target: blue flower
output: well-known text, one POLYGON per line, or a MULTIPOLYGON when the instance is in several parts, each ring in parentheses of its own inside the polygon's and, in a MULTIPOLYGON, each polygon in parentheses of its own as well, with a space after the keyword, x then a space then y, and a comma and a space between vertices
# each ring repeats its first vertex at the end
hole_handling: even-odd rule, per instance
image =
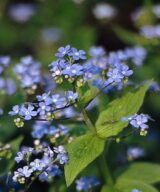
POLYGON ((40 64, 38 62, 34 61, 32 57, 31 56, 27 56, 22 58, 21 57, 20 63, 15 66, 13 70, 16 75, 17 75, 21 82, 21 86, 24 88, 29 88, 31 87, 32 89, 32 86, 37 84, 40 83, 41 79, 40 74, 40 64))
POLYGON ((128 160, 129 159, 136 159, 140 157, 143 157, 145 154, 144 150, 142 148, 136 147, 129 147, 127 151, 128 160))
POLYGON ((133 73, 133 71, 129 69, 130 68, 126 65, 120 65, 119 67, 122 75, 125 77, 128 77, 132 75, 133 73))
POLYGON ((60 95, 58 94, 54 94, 56 95, 53 95, 49 98, 46 100, 46 104, 49 104, 47 105, 51 104, 54 106, 52 107, 60 108, 64 106, 65 106, 66 102, 66 99, 64 97, 60 97, 60 95))
POLYGON ((34 150, 33 148, 29 147, 23 147, 22 146, 21 151, 18 152, 15 158, 15 161, 18 163, 23 160, 27 160, 24 158, 27 158, 31 155, 34 150))
POLYGON ((66 93, 66 97, 69 103, 70 102, 75 102, 75 101, 78 97, 78 93, 74 93, 73 91, 67 91, 66 93))
POLYGON ((81 60, 79 59, 85 60, 86 58, 85 53, 86 55, 85 51, 81 50, 78 51, 76 48, 71 48, 71 52, 70 50, 69 55, 70 56, 75 60, 81 60))
POLYGON ((13 179, 15 182, 20 181, 18 180, 22 178, 23 179, 22 182, 23 184, 25 182, 25 178, 29 178, 33 172, 34 171, 27 166, 22 167, 24 168, 20 168, 16 171, 14 173, 13 179))
POLYGON ((31 169, 34 171, 38 171, 36 170, 41 171, 42 171, 46 165, 44 164, 42 160, 38 159, 35 159, 34 161, 30 163, 31 169))
POLYGON ((68 161, 68 156, 63 146, 59 145, 61 146, 55 147, 54 148, 54 152, 57 153, 57 159, 59 160, 60 164, 66 164, 68 161))
POLYGON ((55 55, 56 57, 61 58, 62 58, 69 54, 70 50, 70 45, 65 46, 67 47, 61 47, 59 48, 57 53, 55 55))
POLYGON ((109 77, 107 81, 109 83, 120 83, 122 81, 123 77, 123 76, 118 68, 116 68, 111 71, 107 72, 107 77, 109 77))
POLYGON ((63 59, 55 61, 54 61, 48 66, 52 68, 50 70, 52 73, 53 78, 54 77, 63 75, 62 74, 62 70, 66 68, 67 64, 65 60, 63 59))
POLYGON ((8 113, 8 114, 12 116, 18 115, 20 111, 20 107, 17 105, 15 106, 11 109, 13 110, 8 113))
POLYGON ((86 191, 92 189, 94 187, 98 186, 100 184, 98 180, 97 180, 95 176, 90 176, 88 177, 82 177, 79 179, 75 181, 76 185, 76 190, 79 191, 86 191))
POLYGON ((44 93, 41 95, 37 95, 36 97, 38 101, 45 101, 45 102, 50 98, 49 95, 51 93, 44 93))
POLYGON ((54 147, 54 152, 58 154, 62 154, 66 153, 65 148, 61 145, 57 147, 54 147))
POLYGON ((67 163, 68 161, 68 157, 66 153, 60 153, 57 155, 57 159, 59 160, 59 163, 63 165, 67 163))
POLYGON ((33 118, 31 117, 35 117, 37 115, 37 111, 34 111, 34 107, 32 105, 28 105, 28 107, 22 106, 20 110, 20 115, 22 115, 23 116, 25 120, 29 120, 33 118))
POLYGON ((72 64, 74 65, 67 65, 66 67, 62 72, 63 75, 67 75, 71 77, 75 76, 79 76, 83 74, 83 67, 82 66, 77 64, 72 64))
POLYGON ((37 111, 40 115, 45 115, 47 111, 48 112, 51 111, 51 107, 47 105, 45 104, 47 103, 41 102, 39 103, 39 107, 37 111))
POLYGON ((41 182, 48 181, 48 173, 45 171, 43 172, 38 176, 40 177, 38 177, 41 182))
POLYGON ((55 165, 50 166, 47 170, 48 175, 53 177, 58 176, 59 176, 63 173, 62 172, 59 167, 60 166, 53 164, 55 165))
POLYGON ((22 152, 18 152, 16 158, 15 156, 15 161, 18 163, 23 160, 24 156, 24 153, 22 152))
POLYGON ((96 59, 105 55, 105 51, 104 48, 99 46, 100 47, 91 47, 89 51, 89 53, 93 58, 97 58, 96 59))
POLYGON ((148 129, 149 128, 147 124, 146 123, 148 122, 149 116, 144 114, 139 114, 141 115, 136 114, 133 116, 129 117, 129 122, 133 127, 142 129, 143 130, 148 129))

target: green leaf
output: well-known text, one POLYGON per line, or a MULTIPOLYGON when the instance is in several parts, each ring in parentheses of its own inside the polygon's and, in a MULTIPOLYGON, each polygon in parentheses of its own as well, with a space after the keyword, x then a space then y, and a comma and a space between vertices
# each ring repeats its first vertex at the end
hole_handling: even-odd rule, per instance
POLYGON ((122 169, 119 169, 116 173, 118 182, 120 180, 128 179, 129 180, 136 180, 144 182, 149 184, 153 184, 159 182, 160 182, 160 165, 151 163, 144 163, 140 162, 142 163, 134 163, 129 166, 122 169))
POLYGON ((114 186, 118 189, 124 192, 130 192, 134 189, 138 189, 141 192, 158 192, 158 190, 150 185, 140 181, 136 180, 135 181, 124 179, 126 180, 121 180, 114 186))
POLYGON ((156 38, 151 40, 148 39, 133 32, 123 29, 120 27, 115 27, 114 30, 117 35, 120 39, 126 43, 129 43, 131 45, 137 45, 137 44, 145 46, 150 46, 151 44, 154 45, 158 45, 159 43, 159 42, 156 38))
POLYGON ((12 157, 9 159, 4 158, 0 159, 0 176, 1 176, 9 172, 13 166, 15 162, 14 161, 14 157, 16 153, 17 152, 21 142, 22 142, 23 137, 18 137, 18 138, 10 142, 12 154, 12 157))
POLYGON ((120 191, 116 189, 106 185, 104 185, 101 190, 101 192, 120 192, 120 191))
POLYGON ((104 140, 102 140, 95 136, 91 134, 86 134, 86 135, 78 137, 66 147, 67 153, 68 151, 69 160, 68 164, 65 165, 65 177, 67 185, 68 186, 72 183, 76 176, 88 165, 99 156, 102 152, 104 148, 104 140))
POLYGON ((122 98, 114 100, 114 101, 110 103, 108 108, 100 113, 100 114, 96 123, 97 134, 101 137, 104 138, 115 136, 121 132, 128 124, 127 122, 120 120, 124 117, 130 116, 134 114, 138 111, 142 104, 144 99, 145 93, 147 90, 151 82, 152 81, 147 81, 144 86, 140 87, 136 92, 131 92, 123 96, 122 98))
POLYGON ((89 105, 90 100, 91 102, 93 98, 94 99, 98 93, 99 91, 99 89, 95 87, 93 87, 89 89, 81 96, 79 101, 81 105, 86 106, 88 103, 89 105))

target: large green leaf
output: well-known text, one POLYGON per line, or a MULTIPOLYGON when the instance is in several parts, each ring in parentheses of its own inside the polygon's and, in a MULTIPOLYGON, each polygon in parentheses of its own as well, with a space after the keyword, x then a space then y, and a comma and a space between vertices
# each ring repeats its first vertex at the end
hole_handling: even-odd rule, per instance
POLYGON ((110 187, 106 185, 104 185, 101 190, 101 192, 120 192, 120 191, 112 187, 110 187))
POLYGON ((129 93, 123 96, 122 98, 114 100, 114 101, 110 103, 108 108, 100 113, 100 114, 96 123, 97 134, 101 137, 104 138, 115 136, 123 130, 128 124, 127 122, 120 120, 124 117, 126 117, 134 114, 137 113, 143 102, 146 90, 147 90, 149 85, 150 85, 151 81, 147 81, 144 86, 140 87, 137 91, 129 93))
POLYGON ((143 182, 137 180, 135 181, 124 179, 126 180, 121 180, 114 186, 118 189, 124 192, 132 192, 133 189, 137 189, 141 192, 158 192, 158 190, 150 185, 143 182))
POLYGON ((116 176, 118 181, 121 180, 127 179, 128 180, 136 180, 141 181, 146 183, 151 184, 155 183, 160 182, 160 165, 151 163, 145 163, 141 162, 139 163, 134 163, 127 167, 121 169, 116 172, 116 176))
POLYGON ((69 161, 67 165, 65 165, 65 177, 67 185, 68 186, 72 183, 76 176, 89 164, 99 156, 102 152, 104 148, 104 141, 95 136, 91 134, 86 134, 86 135, 78 137, 66 147, 67 153, 68 151, 69 161))

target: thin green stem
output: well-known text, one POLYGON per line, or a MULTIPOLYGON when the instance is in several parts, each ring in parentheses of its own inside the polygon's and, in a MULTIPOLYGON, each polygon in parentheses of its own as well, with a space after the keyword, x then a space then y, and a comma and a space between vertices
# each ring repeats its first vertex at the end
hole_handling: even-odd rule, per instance
POLYGON ((96 129, 89 117, 87 112, 83 107, 79 106, 79 108, 83 116, 85 122, 87 126, 90 130, 92 132, 95 134, 96 133, 96 129))
MULTIPOLYGON (((106 158, 106 151, 105 149, 99 159, 99 163, 101 172, 105 181, 107 185, 112 187, 114 183, 109 169, 106 158)), ((108 150, 110 143, 109 141, 106 147, 107 151, 108 150)))

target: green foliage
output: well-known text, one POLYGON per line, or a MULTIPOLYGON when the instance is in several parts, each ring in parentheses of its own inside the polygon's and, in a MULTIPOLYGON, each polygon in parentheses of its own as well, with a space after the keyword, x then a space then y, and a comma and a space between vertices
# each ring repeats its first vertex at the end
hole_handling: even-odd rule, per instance
POLYGON ((104 185, 101 190, 101 192, 120 192, 120 191, 114 188, 110 187, 106 185, 104 185))
POLYGON ((160 182, 160 165, 151 163, 134 163, 129 166, 124 168, 117 171, 118 181, 119 183, 122 180, 137 180, 141 182, 144 182, 149 184, 153 184, 159 182, 160 182))
POLYGON ((101 137, 104 138, 115 136, 121 132, 128 124, 129 123, 121 121, 122 117, 125 117, 130 116, 134 114, 138 111, 142 104, 144 99, 145 93, 148 88, 148 87, 151 82, 152 81, 147 81, 144 86, 143 86, 136 91, 137 92, 132 92, 125 95, 122 98, 114 100, 114 101, 110 103, 108 108, 100 113, 100 114, 96 123, 97 134, 101 137))
POLYGON ((124 192, 130 192, 134 189, 138 189, 139 191, 146 192, 158 192, 158 190, 150 185, 137 180, 136 181, 132 180, 128 180, 127 179, 123 180, 120 180, 116 185, 117 189, 119 189, 124 192))
POLYGON ((69 186, 73 181, 78 174, 88 165, 99 156, 102 152, 104 148, 104 141, 91 134, 86 134, 86 135, 78 137, 72 142, 66 146, 66 149, 68 153, 69 159, 69 161, 67 165, 65 165, 65 175, 67 186, 69 186))
POLYGON ((99 92, 99 89, 95 87, 93 87, 89 89, 83 93, 82 98, 81 96, 79 101, 81 105, 85 106, 96 97, 99 92))
POLYGON ((136 44, 144 46, 149 47, 152 45, 157 45, 159 44, 159 40, 157 39, 156 38, 151 40, 147 39, 146 38, 135 33, 121 28, 122 27, 115 27, 114 30, 118 37, 123 41, 128 44, 133 45, 138 45, 136 44))
POLYGON ((22 142, 23 137, 19 137, 10 142, 12 157, 10 159, 4 158, 0 159, 0 176, 1 176, 9 172, 13 166, 14 164, 14 163, 13 159, 16 153, 17 152, 21 142, 22 142))

